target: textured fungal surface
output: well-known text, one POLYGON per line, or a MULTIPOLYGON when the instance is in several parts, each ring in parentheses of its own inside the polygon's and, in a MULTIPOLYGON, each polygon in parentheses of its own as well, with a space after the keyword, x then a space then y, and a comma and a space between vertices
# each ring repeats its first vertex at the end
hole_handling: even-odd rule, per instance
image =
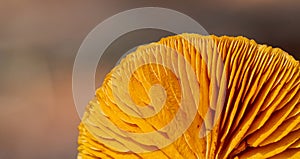
POLYGON ((156 158, 161 159, 168 158, 197 159, 232 158, 289 158, 300 159, 300 65, 292 56, 280 49, 258 44, 254 41, 243 37, 229 37, 203 36, 195 34, 183 34, 164 38, 157 42, 142 46, 122 60, 107 76, 101 87, 97 89, 95 98, 89 103, 79 128, 78 149, 78 157, 83 159, 110 158, 132 159, 139 158, 156 158))

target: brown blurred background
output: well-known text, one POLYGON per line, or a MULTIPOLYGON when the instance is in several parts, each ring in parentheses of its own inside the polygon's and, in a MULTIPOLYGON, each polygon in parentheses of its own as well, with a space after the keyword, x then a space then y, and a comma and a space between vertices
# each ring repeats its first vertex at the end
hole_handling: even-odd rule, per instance
MULTIPOLYGON (((210 34, 235 36, 241 35, 254 39, 259 43, 264 43, 281 48, 293 55, 296 59, 300 60, 300 0, 287 0, 283 1, 275 0, 250 0, 246 1, 230 0, 216 0, 204 1, 194 0, 176 1, 172 0, 158 1, 134 0, 42 0, 0 0, 0 158, 11 159, 64 159, 76 157, 77 137, 77 126, 80 121, 73 102, 71 85, 72 79, 72 68, 75 57, 81 43, 87 34, 98 24, 105 19, 119 12, 136 7, 150 6, 171 8, 189 15, 200 23, 210 34)), ((120 42, 111 47, 116 52, 118 48, 127 47, 120 42)), ((98 70, 99 74, 106 72, 98 70)), ((111 69, 107 66, 106 70, 111 69)))

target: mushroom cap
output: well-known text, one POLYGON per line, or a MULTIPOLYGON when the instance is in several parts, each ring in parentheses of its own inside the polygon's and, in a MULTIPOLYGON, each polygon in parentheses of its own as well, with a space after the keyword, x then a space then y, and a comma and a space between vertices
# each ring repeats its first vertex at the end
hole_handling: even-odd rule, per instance
POLYGON ((126 56, 106 77, 101 87, 97 89, 95 97, 87 106, 83 119, 79 126, 78 151, 78 158, 88 159, 101 158, 192 158, 204 159, 223 158, 300 158, 300 70, 299 62, 283 50, 265 45, 261 45, 244 37, 213 36, 203 36, 195 34, 182 34, 163 38, 157 42, 141 46, 135 51, 126 56))

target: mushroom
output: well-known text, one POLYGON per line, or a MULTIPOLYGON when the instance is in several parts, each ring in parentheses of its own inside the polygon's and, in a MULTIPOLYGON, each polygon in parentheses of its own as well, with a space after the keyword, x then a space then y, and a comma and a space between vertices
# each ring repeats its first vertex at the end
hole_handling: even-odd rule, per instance
POLYGON ((205 36, 194 34, 183 34, 164 38, 157 42, 141 46, 135 51, 125 57, 106 77, 101 87, 97 89, 95 98, 89 102, 82 120, 79 126, 78 151, 78 158, 88 159, 101 158, 157 158, 161 159, 166 158, 212 159, 219 158, 300 158, 300 67, 299 62, 281 49, 259 44, 244 37, 214 36, 205 36))

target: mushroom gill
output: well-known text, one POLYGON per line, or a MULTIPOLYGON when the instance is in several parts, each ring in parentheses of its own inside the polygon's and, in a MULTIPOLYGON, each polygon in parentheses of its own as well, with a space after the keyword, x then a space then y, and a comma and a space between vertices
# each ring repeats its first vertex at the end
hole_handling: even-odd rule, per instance
POLYGON ((241 158, 300 158, 300 67, 299 62, 282 50, 278 48, 258 44, 254 41, 243 37, 213 36, 203 36, 195 34, 183 34, 164 38, 157 42, 142 46, 124 58, 106 77, 101 87, 97 89, 95 98, 89 102, 79 128, 78 149, 78 158, 86 159, 107 158, 137 159, 142 158, 182 158, 186 159, 241 158), (171 127, 167 127, 178 116, 182 117, 171 127), (189 123, 188 119, 192 119, 189 123))

